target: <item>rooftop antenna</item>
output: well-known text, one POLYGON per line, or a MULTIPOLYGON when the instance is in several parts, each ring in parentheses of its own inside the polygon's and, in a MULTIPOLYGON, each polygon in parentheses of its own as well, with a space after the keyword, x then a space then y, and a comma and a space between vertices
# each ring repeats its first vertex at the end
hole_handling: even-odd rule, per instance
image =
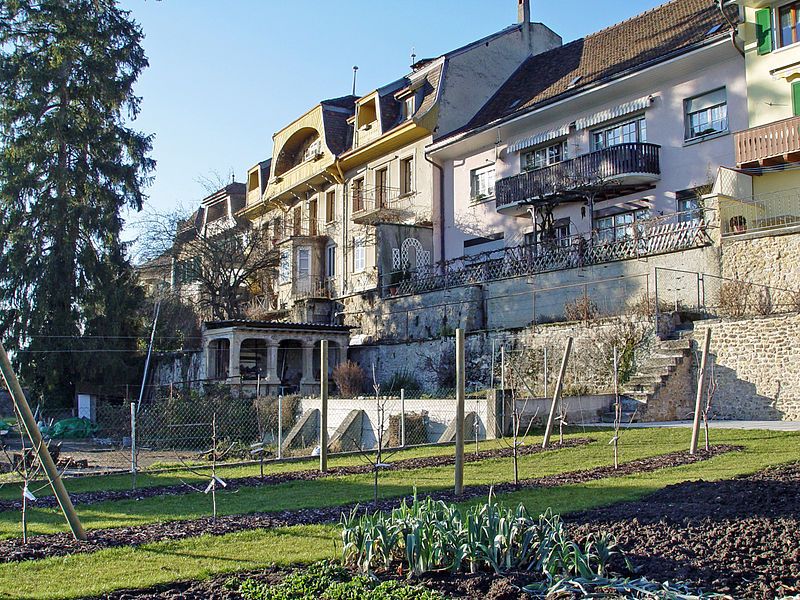
POLYGON ((412 47, 411 60, 411 66, 413 67, 416 63, 416 59, 417 55, 416 54, 415 47, 412 47))
POLYGON ((356 94, 357 70, 358 72, 359 67, 357 66, 353 66, 353 82, 352 95, 355 96, 356 94))

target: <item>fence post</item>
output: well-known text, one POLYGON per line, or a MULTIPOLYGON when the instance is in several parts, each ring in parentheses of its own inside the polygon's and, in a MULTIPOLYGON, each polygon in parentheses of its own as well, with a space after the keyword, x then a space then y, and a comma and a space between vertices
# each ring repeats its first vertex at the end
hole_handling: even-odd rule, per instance
POLYGON ((463 492, 464 446, 465 393, 465 364, 464 341, 464 330, 460 328, 456 330, 456 420, 455 443, 455 495, 460 496, 463 492))
POLYGON ((705 379, 705 375, 707 360, 710 348, 711 334, 710 325, 706 330, 704 345, 701 361, 697 389, 696 401, 691 442, 689 455, 695 455, 697 448, 702 408, 702 398, 705 379))
POLYGON ((130 414, 131 436, 131 472, 133 476, 133 484, 135 489, 135 479, 137 471, 136 426, 136 402, 130 402, 130 414))
POLYGON ((328 436, 327 426, 328 420, 328 340, 322 340, 320 349, 321 361, 321 370, 320 374, 321 380, 321 402, 320 425, 320 471, 324 473, 327 472, 328 436))
POLYGON ((277 459, 281 461, 282 455, 282 413, 283 395, 279 393, 278 400, 278 430, 277 459))
POLYGON ((550 437, 555 417, 555 412, 557 407, 560 402, 564 378, 573 342, 573 337, 568 337, 566 346, 556 386, 551 406, 543 441, 542 448, 548 448, 550 437))
POLYGON ((659 324, 660 308, 659 304, 658 281, 658 267, 654 267, 654 291, 655 305, 654 318, 655 334, 657 339, 660 339, 659 332, 659 324))
POLYGON ((505 437, 505 412, 506 402, 505 393, 506 389, 505 372, 505 341, 501 348, 501 422, 501 437, 505 437))
POLYGON ((403 387, 400 391, 401 414, 400 417, 400 444, 403 449, 406 445, 406 431, 405 408, 405 390, 403 387))

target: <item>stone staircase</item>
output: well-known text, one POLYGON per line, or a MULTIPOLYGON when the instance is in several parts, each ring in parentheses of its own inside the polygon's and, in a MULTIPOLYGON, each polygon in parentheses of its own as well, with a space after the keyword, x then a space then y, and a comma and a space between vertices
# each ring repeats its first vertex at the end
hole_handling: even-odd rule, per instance
MULTIPOLYGON (((654 351, 637 370, 636 374, 621 387, 622 422, 668 420, 680 417, 680 409, 672 398, 668 399, 664 396, 672 396, 676 394, 666 394, 668 384, 677 383, 681 388, 685 386, 686 375, 691 369, 692 342, 690 329, 677 329, 669 339, 658 341, 654 351), (661 406, 666 402, 670 406, 661 406)), ((613 409, 602 415, 602 422, 614 423, 614 414, 613 409)), ((679 404, 682 400, 684 390, 676 390, 679 404)))

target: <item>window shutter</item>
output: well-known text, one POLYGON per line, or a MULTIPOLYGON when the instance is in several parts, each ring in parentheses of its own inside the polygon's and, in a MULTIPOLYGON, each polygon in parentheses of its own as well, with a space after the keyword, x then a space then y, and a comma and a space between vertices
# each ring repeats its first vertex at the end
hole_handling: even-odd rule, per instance
POLYGON ((793 116, 800 116, 800 82, 793 82, 792 85, 792 96, 793 116))
POLYGON ((770 8, 756 10, 756 24, 757 46, 759 55, 769 54, 773 50, 772 29, 772 14, 770 8))

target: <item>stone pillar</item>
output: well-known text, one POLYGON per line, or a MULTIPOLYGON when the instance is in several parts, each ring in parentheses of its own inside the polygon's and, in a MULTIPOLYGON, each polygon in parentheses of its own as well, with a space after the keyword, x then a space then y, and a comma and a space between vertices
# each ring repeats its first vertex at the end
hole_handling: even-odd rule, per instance
POLYGON ((302 370, 302 377, 300 383, 303 384, 313 384, 317 383, 313 374, 313 361, 314 343, 303 343, 302 370))
POLYGON ((280 379, 277 372, 278 366, 278 345, 270 343, 267 349, 267 371, 265 376, 264 383, 268 385, 276 385, 280 384, 280 379))
POLYGON ((230 339, 229 370, 229 379, 235 380, 238 384, 240 372, 240 352, 242 340, 235 334, 233 334, 230 339))

